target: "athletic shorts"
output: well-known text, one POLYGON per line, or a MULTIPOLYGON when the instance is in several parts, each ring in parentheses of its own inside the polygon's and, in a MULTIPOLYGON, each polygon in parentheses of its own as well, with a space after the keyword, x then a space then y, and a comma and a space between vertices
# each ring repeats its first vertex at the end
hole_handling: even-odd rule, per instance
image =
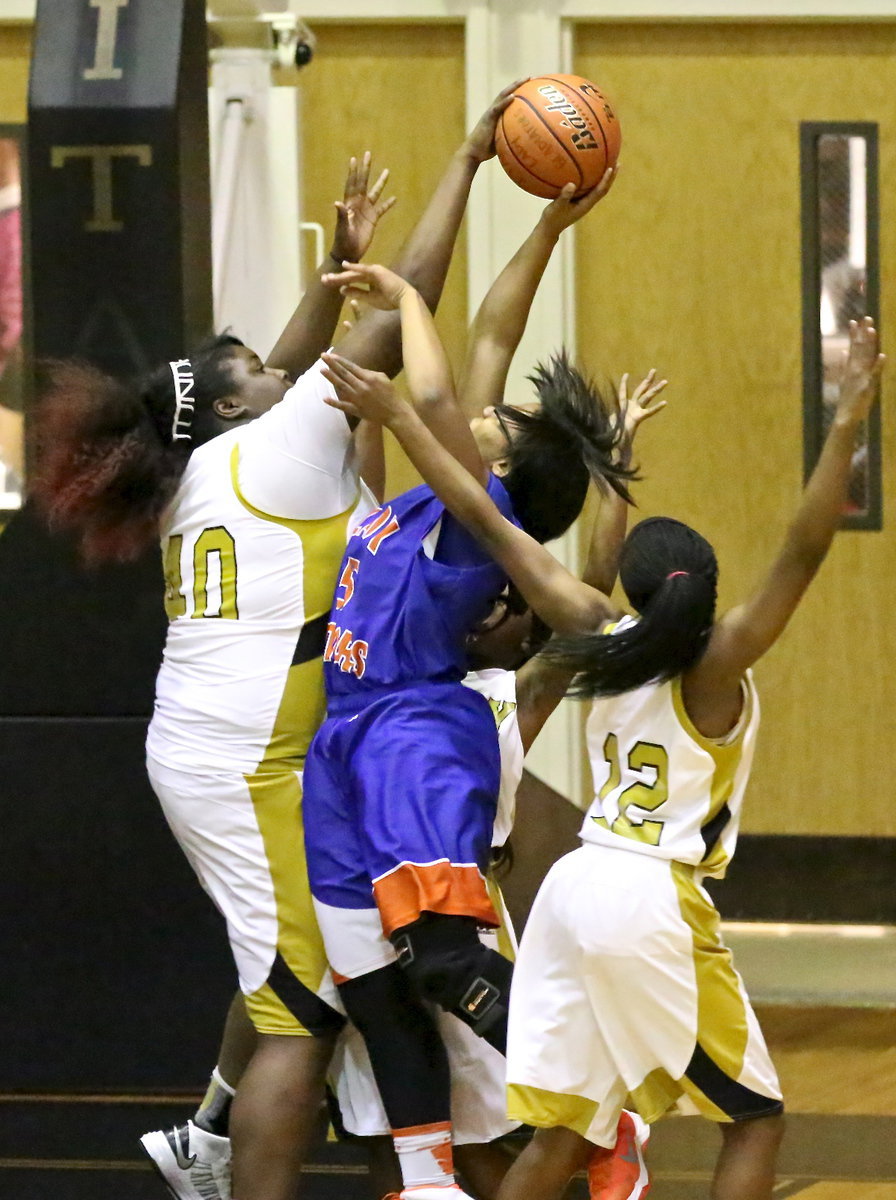
MULTIPOLYGON (((494 717, 486 698, 459 684, 424 684, 386 693, 337 698, 308 750, 304 774, 309 869, 312 892, 323 913, 343 913, 348 925, 376 907, 386 936, 418 919, 425 911, 474 917, 481 925, 496 926, 499 922, 489 898, 486 880, 500 779, 498 744, 494 717)), ((337 964, 339 952, 322 924, 335 971, 351 976, 337 964)))
POLYGON ((150 780, 172 831, 206 891, 224 917, 249 1017, 259 1032, 273 1034, 322 1035, 339 1031, 345 1019, 320 997, 333 987, 308 885, 302 825, 302 790, 299 772, 267 768, 251 777, 232 773, 184 773, 167 768, 150 758, 147 763, 150 780))
POLYGON ((622 1106, 634 1107, 648 1123, 657 1120, 686 1093, 703 1116, 722 1122, 772 1115, 783 1109, 777 1076, 741 980, 720 937, 718 912, 689 867, 636 852, 587 844, 560 859, 549 872, 536 899, 523 936, 511 991, 508 1046, 508 1112, 519 1120, 541 1127, 566 1126, 598 1145, 613 1146, 622 1106))
MULTIPOLYGON (((512 1132, 520 1124, 506 1116, 506 1061, 503 1055, 452 1014, 436 1011, 436 1017, 448 1057, 451 1079, 451 1110, 453 1142, 457 1145, 486 1143, 512 1132)), ((390 1128, 373 1076, 363 1038, 350 1024, 340 1037, 330 1068, 330 1085, 336 1097, 343 1125, 348 1133, 359 1136, 389 1135, 390 1128)), ((513 933, 499 890, 490 884, 493 899, 503 921, 500 929, 484 931, 480 936, 486 945, 512 959, 515 951, 513 933)))

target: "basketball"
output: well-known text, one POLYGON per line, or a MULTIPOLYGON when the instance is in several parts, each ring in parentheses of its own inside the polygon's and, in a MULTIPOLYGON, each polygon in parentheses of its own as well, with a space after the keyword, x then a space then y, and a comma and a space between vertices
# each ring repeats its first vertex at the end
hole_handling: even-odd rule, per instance
POLYGON ((576 198, 595 188, 608 167, 616 164, 621 142, 620 128, 614 109, 605 95, 595 84, 579 76, 561 74, 530 79, 519 87, 499 120, 496 135, 496 148, 499 161, 510 178, 525 191, 544 198, 555 198, 568 182, 576 183, 576 198))

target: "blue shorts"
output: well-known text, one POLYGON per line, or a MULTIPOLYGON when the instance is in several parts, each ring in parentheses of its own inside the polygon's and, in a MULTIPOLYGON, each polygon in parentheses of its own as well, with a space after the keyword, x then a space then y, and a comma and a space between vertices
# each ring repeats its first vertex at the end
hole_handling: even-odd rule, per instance
POLYGON ((413 922, 425 911, 468 916, 487 926, 499 925, 485 885, 499 787, 500 767, 496 725, 487 700, 459 683, 424 683, 401 689, 335 698, 327 719, 310 744, 304 771, 304 817, 309 878, 314 899, 330 907, 356 910, 378 908, 386 935, 413 922))

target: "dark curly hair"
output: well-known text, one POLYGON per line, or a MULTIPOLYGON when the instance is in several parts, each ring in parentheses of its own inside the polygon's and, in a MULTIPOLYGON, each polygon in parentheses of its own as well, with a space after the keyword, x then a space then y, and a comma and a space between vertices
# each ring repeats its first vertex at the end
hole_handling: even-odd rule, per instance
POLYGON ((54 359, 39 364, 36 413, 30 434, 34 465, 30 491, 36 505, 51 528, 75 532, 86 564, 133 560, 158 537, 158 520, 174 494, 193 448, 218 432, 211 404, 233 392, 232 359, 240 340, 227 334, 208 339, 189 357, 194 380, 195 410, 190 440, 172 441, 172 428, 176 399, 172 371, 168 364, 131 383, 115 379, 88 363, 54 359))

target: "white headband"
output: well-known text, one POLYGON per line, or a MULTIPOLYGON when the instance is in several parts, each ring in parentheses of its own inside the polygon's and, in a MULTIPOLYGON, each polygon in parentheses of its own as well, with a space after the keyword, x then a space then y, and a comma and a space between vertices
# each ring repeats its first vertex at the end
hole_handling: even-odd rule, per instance
POLYGON ((195 399, 193 395, 194 377, 190 359, 183 359, 169 362, 174 382, 176 400, 171 432, 171 442, 191 439, 190 427, 193 419, 195 399))

